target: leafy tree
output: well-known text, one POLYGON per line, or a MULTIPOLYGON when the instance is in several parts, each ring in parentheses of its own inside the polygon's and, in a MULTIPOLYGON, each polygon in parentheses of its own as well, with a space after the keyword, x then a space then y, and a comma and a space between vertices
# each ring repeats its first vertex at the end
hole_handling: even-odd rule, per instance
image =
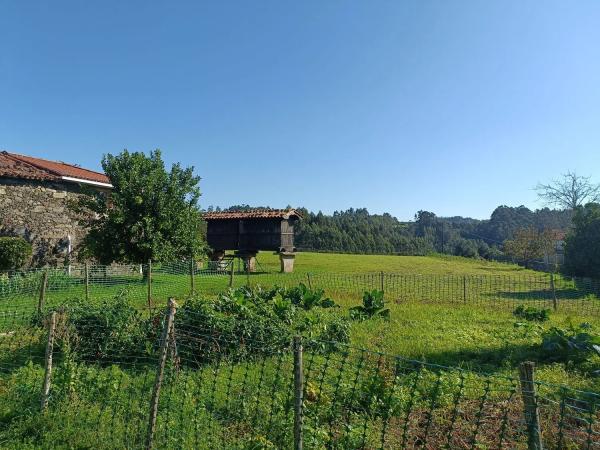
POLYGON ((562 179, 553 180, 550 184, 538 184, 536 188, 539 198, 550 204, 566 209, 573 210, 586 203, 600 201, 600 184, 591 183, 590 177, 579 176, 574 172, 568 172, 562 175, 562 179))
POLYGON ((505 253, 519 261, 524 262, 527 267, 531 262, 543 258, 545 254, 551 254, 554 248, 555 237, 553 232, 549 230, 540 231, 532 227, 517 230, 514 239, 505 241, 504 246, 505 253))
POLYGON ((585 206, 577 209, 573 218, 573 228, 571 232, 567 237, 565 241, 565 270, 573 275, 588 276, 600 278, 600 204, 596 203, 590 203, 585 206))
POLYGON ((143 153, 124 151, 118 155, 105 155, 102 161, 103 170, 109 178, 113 188, 108 196, 98 192, 88 192, 88 196, 82 196, 73 207, 78 212, 87 211, 82 222, 90 229, 82 244, 83 255, 94 257, 101 263, 123 262, 138 263, 150 259, 158 261, 174 260, 198 254, 204 250, 203 223, 198 206, 199 194, 199 177, 193 175, 193 167, 183 169, 178 162, 167 172, 159 150, 155 150, 147 156, 143 153))

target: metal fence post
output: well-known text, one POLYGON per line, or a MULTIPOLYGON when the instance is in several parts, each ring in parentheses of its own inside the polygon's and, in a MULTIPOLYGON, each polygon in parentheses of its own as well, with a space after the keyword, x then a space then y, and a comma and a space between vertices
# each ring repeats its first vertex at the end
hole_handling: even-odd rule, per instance
POLYGON ((229 286, 230 288, 233 287, 234 281, 235 263, 235 259, 232 259, 231 262, 230 274, 229 279, 229 286))
POLYGON ((525 419, 527 427, 528 441, 528 450, 543 450, 543 446, 541 436, 541 430, 534 375, 536 365, 532 362, 522 362, 519 367, 521 389, 524 406, 525 419))
POLYGON ((41 313, 43 308, 44 308, 45 302, 46 293, 48 277, 48 272, 47 270, 43 272, 40 290, 38 304, 38 313, 41 313))
POLYGON ((190 278, 191 294, 193 295, 195 292, 195 271, 194 269, 195 261, 193 257, 191 257, 190 262, 190 278))
POLYGON ((299 336, 295 336, 293 340, 294 362, 294 450, 303 450, 303 437, 302 433, 303 421, 303 389, 304 385, 303 372, 303 353, 302 338, 299 336))
POLYGON ((89 299, 89 266, 88 262, 86 262, 84 267, 85 287, 85 298, 87 302, 89 299))
POLYGON ((41 410, 44 411, 47 407, 50 390, 51 382, 52 363, 53 353, 54 337, 56 322, 56 311, 51 313, 48 329, 48 335, 45 359, 45 375, 42 389, 41 404, 41 410))
POLYGON ((152 260, 150 259, 148 260, 147 277, 147 298, 148 308, 151 309, 152 307, 152 260))
POLYGON ((550 272, 550 286, 552 294, 553 305, 553 309, 556 311, 558 308, 558 302, 556 294, 555 284, 554 273, 550 272))
POLYGON ((173 326, 176 309, 176 304, 174 298, 169 298, 168 303, 168 307, 165 318, 165 323, 160 343, 158 366, 153 391, 150 406, 150 411, 146 445, 146 449, 150 450, 153 446, 153 439, 156 427, 156 423, 157 417, 160 392, 164 374, 164 370, 169 348, 170 340, 170 334, 173 326))

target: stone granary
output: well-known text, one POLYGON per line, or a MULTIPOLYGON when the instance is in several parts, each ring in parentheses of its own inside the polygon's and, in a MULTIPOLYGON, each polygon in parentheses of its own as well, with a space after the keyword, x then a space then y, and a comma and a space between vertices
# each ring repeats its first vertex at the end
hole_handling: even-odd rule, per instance
POLYGON ((67 203, 81 194, 82 185, 108 192, 112 187, 106 175, 74 165, 1 151, 0 156, 0 236, 21 236, 33 244, 33 264, 38 265, 66 263, 70 260, 72 250, 81 240, 86 232, 78 223, 77 217, 68 207, 67 203))
POLYGON ((294 209, 290 210, 263 210, 212 212, 205 213, 204 218, 207 223, 207 243, 213 251, 212 259, 217 261, 223 259, 226 250, 233 250, 238 257, 242 258, 248 271, 255 271, 256 255, 259 250, 276 251, 280 257, 282 272, 292 272, 295 258, 294 235, 294 223, 302 217, 294 209))

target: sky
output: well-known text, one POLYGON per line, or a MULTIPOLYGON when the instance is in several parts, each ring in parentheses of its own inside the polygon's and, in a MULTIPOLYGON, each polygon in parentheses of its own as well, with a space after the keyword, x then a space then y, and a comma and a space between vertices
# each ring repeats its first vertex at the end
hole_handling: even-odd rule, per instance
POLYGON ((600 180, 600 1, 423 1, 173 1, 0 1, 0 149, 67 162, 98 170, 103 154, 160 148, 167 164, 179 161, 201 175, 202 207, 238 204, 304 207, 329 213, 351 207, 365 207, 375 213, 388 212, 406 221, 422 208, 443 216, 460 215, 486 219, 497 205, 541 207, 532 188, 569 170, 600 180))

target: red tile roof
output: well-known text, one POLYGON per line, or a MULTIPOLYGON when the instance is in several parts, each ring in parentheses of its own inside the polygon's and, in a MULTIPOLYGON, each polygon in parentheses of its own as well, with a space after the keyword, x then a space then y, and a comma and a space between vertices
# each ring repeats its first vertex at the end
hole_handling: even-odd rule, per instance
POLYGON ((204 219, 209 220, 238 219, 263 219, 276 218, 287 219, 291 217, 301 218, 301 215, 295 209, 285 210, 278 210, 254 209, 256 210, 242 211, 233 211, 211 212, 207 212, 203 214, 204 219))
POLYGON ((110 184, 110 180, 105 174, 98 172, 86 169, 68 163, 52 161, 3 151, 0 154, 0 176, 4 176, 14 178, 20 178, 42 180, 61 180, 65 177, 94 182, 110 184))

